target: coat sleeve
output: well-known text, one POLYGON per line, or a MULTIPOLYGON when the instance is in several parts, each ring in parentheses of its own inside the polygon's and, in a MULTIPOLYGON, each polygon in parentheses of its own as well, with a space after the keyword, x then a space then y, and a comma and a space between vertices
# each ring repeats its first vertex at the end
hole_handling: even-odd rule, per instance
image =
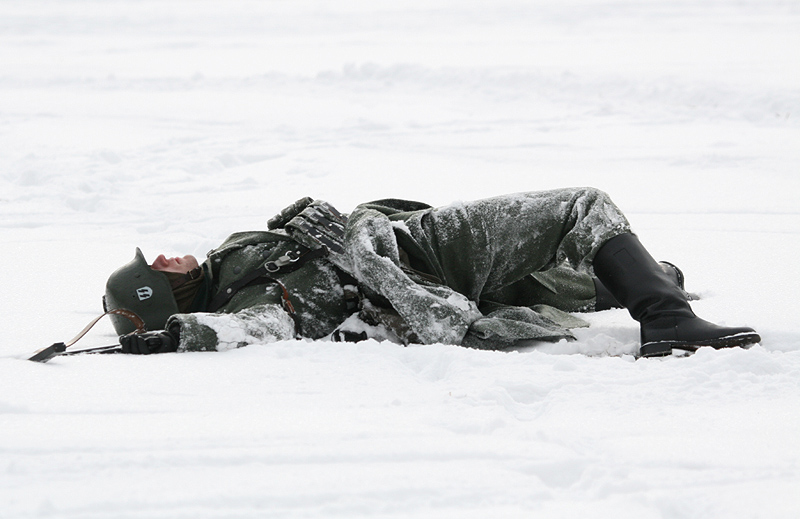
POLYGON ((423 344, 443 343, 460 345, 471 324, 482 316, 476 304, 461 294, 445 286, 422 286, 410 279, 400 268, 398 248, 391 221, 381 212, 363 206, 356 209, 349 217, 345 235, 345 251, 354 276, 362 284, 387 300, 423 344))
POLYGON ((167 323, 166 328, 179 336, 178 351, 224 351, 253 344, 295 339, 295 325, 293 319, 277 304, 262 304, 233 313, 205 313, 177 314, 172 316, 167 323))

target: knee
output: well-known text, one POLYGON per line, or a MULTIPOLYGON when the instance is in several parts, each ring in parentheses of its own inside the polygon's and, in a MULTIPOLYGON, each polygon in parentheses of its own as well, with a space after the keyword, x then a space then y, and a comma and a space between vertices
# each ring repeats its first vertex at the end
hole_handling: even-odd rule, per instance
POLYGON ((604 191, 594 187, 584 187, 580 189, 582 197, 589 198, 595 200, 610 200, 610 196, 604 191))

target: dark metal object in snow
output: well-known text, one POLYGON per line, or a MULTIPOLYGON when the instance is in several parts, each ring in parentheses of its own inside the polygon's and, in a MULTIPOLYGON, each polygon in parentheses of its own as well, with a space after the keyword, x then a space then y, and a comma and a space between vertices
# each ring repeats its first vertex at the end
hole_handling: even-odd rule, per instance
POLYGON ((136 328, 135 333, 141 333, 145 331, 145 325, 142 319, 135 313, 126 309, 113 309, 93 319, 81 332, 68 342, 59 342, 36 351, 28 360, 44 363, 57 356, 62 355, 71 355, 83 353, 114 353, 122 348, 118 345, 104 346, 79 350, 67 351, 67 349, 73 345, 79 340, 101 319, 107 315, 120 315, 131 320, 136 328))

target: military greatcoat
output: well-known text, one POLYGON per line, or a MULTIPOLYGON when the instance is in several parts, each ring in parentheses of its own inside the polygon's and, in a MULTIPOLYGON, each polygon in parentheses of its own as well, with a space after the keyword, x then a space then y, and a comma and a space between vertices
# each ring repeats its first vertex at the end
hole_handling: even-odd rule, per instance
POLYGON ((363 337, 428 344, 443 343, 490 349, 508 348, 525 341, 570 339, 570 328, 587 324, 569 312, 593 310, 595 294, 590 265, 595 253, 609 238, 631 230, 625 217, 604 192, 591 188, 571 188, 548 191, 513 194, 436 208, 418 202, 386 199, 360 205, 348 216, 339 250, 316 256, 295 270, 274 275, 274 281, 257 282, 237 290, 227 303, 210 313, 207 306, 221 291, 263 264, 298 250, 298 236, 285 228, 234 234, 210 254, 202 266, 206 277, 189 313, 172 315, 166 327, 180 335, 179 351, 219 350, 300 337, 319 340, 339 331, 363 337))

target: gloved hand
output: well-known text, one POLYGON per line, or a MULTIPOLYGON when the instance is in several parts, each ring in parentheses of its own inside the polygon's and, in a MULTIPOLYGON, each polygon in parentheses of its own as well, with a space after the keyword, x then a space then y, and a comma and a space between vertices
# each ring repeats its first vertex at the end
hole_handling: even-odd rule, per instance
POLYGON ((139 333, 134 332, 126 335, 120 336, 119 341, 122 347, 122 353, 139 354, 144 354, 173 352, 177 351, 178 343, 178 338, 173 334, 165 330, 154 331, 139 333))

